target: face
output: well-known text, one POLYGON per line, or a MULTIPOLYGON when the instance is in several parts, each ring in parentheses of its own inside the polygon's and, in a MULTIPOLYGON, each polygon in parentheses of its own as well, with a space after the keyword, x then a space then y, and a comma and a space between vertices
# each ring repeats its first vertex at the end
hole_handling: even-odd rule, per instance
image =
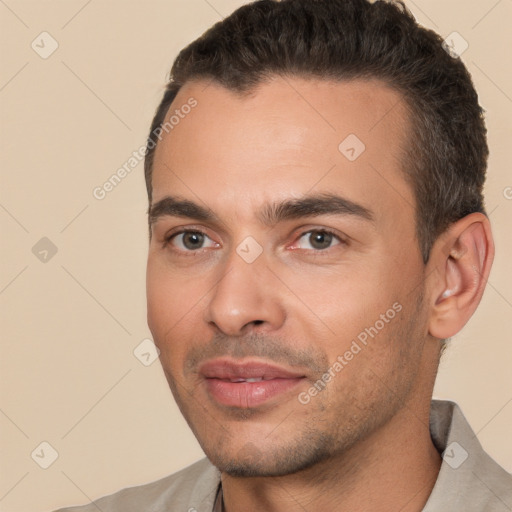
POLYGON ((182 114, 156 148, 153 175, 152 231, 147 268, 148 323, 159 350, 163 369, 179 407, 208 457, 220 470, 233 475, 280 475, 289 474, 341 455, 375 433, 395 417, 404 403, 413 402, 421 385, 423 350, 428 328, 422 299, 424 270, 415 233, 414 196, 401 171, 402 152, 409 129, 406 111, 399 94, 378 82, 364 81, 337 83, 315 80, 276 78, 243 97, 212 83, 190 82, 183 87, 171 107, 166 119, 178 109, 182 114))

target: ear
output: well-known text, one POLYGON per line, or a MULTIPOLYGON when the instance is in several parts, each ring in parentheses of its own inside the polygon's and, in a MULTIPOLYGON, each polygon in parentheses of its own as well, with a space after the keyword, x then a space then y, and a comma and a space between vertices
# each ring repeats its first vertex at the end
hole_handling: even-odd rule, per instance
POLYGON ((439 237, 432 248, 428 272, 430 284, 430 292, 431 310, 429 322, 429 333, 437 339, 447 339, 460 331, 470 318, 476 309, 482 297, 489 274, 494 256, 494 245, 489 220, 483 213, 472 213, 451 225, 443 235, 439 237))

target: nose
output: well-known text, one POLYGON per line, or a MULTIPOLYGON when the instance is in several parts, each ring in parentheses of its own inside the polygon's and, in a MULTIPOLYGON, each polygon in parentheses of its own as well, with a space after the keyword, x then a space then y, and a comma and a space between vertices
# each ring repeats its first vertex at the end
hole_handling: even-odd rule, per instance
POLYGON ((205 310, 205 321, 214 326, 226 335, 235 336, 246 334, 249 329, 258 326, 258 330, 267 331, 277 330, 283 325, 286 315, 283 305, 279 295, 281 288, 275 276, 266 265, 263 255, 250 264, 245 261, 234 251, 223 268, 223 273, 213 291, 209 302, 205 310))

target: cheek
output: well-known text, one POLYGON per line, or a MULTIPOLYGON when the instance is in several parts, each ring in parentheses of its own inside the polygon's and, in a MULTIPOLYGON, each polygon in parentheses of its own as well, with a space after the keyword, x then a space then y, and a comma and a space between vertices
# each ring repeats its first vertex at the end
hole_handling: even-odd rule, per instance
POLYGON ((304 339, 314 343, 327 357, 331 366, 337 361, 341 364, 336 367, 340 370, 333 369, 336 376, 332 390, 338 389, 346 391, 352 388, 354 383, 373 379, 372 367, 385 376, 391 371, 400 348, 400 343, 396 339, 400 334, 405 308, 405 298, 401 290, 403 282, 389 274, 389 263, 382 261, 370 265, 364 262, 351 265, 345 269, 341 268, 329 275, 319 275, 295 274, 293 290, 307 307, 308 311, 304 310, 302 305, 292 306, 304 339))
POLYGON ((147 313, 148 325, 151 331, 155 343, 161 352, 162 358, 168 362, 170 354, 173 359, 179 359, 190 339, 194 334, 194 325, 198 326, 198 316, 203 306, 201 299, 206 294, 200 287, 198 282, 192 282, 188 279, 184 280, 178 272, 172 272, 157 262, 152 262, 150 258, 147 269, 147 313))
MULTIPOLYGON (((350 265, 329 273, 321 272, 309 273, 305 272, 290 274, 286 281, 294 291, 296 297, 300 299, 300 304, 296 301, 296 306, 290 305, 301 320, 305 329, 312 331, 323 325, 322 330, 326 330, 327 338, 333 349, 339 350, 362 330, 378 320, 380 314, 386 312, 396 300, 396 290, 387 282, 382 281, 387 277, 381 275, 380 271, 363 264, 350 265)), ((311 339, 319 338, 318 334, 311 339)))
POLYGON ((146 289, 147 301, 148 323, 149 327, 156 339, 163 332, 169 328, 175 320, 175 300, 176 293, 171 293, 172 281, 166 273, 162 271, 161 266, 150 258, 148 262, 146 278, 146 289))
POLYGON ((204 294, 202 287, 201 280, 178 269, 174 269, 164 261, 162 256, 150 256, 148 260, 146 280, 147 284, 147 297, 148 315, 156 331, 163 327, 169 327, 187 316, 204 294))

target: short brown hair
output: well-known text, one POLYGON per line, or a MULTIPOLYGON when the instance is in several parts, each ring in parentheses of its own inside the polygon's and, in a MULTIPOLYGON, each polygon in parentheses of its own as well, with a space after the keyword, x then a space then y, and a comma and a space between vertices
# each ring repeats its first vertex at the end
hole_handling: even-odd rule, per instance
POLYGON ((241 7, 228 17, 215 25, 179 53, 172 67, 165 93, 152 122, 145 162, 145 176, 150 205, 152 198, 152 167, 157 139, 154 131, 162 126, 168 109, 182 86, 192 79, 212 80, 231 90, 242 93, 249 91, 272 76, 280 75, 308 77, 339 81, 355 79, 379 79, 402 94, 410 111, 413 130, 409 139, 403 166, 405 176, 413 188, 416 200, 416 229, 423 260, 427 263, 433 242, 452 223, 472 212, 485 212, 482 192, 487 165, 488 151, 483 113, 469 73, 459 58, 453 57, 443 48, 443 40, 439 35, 418 25, 412 15, 400 1, 336 0, 259 0, 241 7))

